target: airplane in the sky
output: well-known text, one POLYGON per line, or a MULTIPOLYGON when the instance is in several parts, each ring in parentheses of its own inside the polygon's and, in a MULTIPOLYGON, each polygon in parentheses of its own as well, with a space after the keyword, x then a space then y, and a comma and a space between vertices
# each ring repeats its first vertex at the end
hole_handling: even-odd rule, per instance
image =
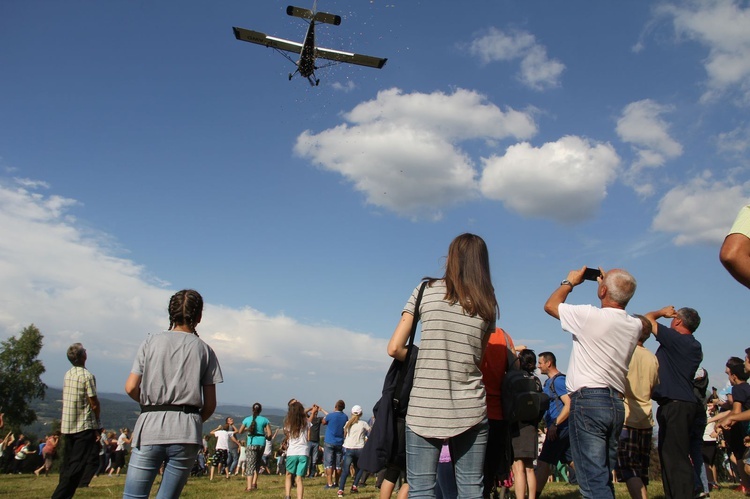
POLYGON ((315 42, 315 23, 326 23, 340 26, 341 20, 340 16, 323 12, 316 12, 316 0, 312 10, 292 6, 288 6, 286 11, 288 15, 308 20, 309 24, 303 44, 296 42, 237 27, 233 28, 235 37, 239 40, 266 46, 276 50, 297 66, 296 70, 289 74, 289 81, 297 72, 303 77, 307 78, 311 85, 316 86, 321 82, 314 73, 318 69, 340 63, 348 63, 381 69, 388 59, 319 47, 315 42), (334 61, 323 66, 315 66, 316 57, 334 61), (296 62, 285 52, 299 53, 299 58, 296 62))

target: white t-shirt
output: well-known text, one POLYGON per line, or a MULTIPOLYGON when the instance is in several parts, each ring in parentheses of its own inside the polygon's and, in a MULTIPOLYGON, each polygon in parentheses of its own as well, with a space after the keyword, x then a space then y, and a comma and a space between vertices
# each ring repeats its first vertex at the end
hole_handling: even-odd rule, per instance
POLYGON ((358 449, 364 447, 366 434, 370 431, 370 426, 364 421, 360 420, 350 426, 344 440, 343 447, 349 449, 358 449))
POLYGON ((288 441, 287 456, 303 456, 307 455, 307 447, 308 439, 307 437, 308 431, 311 425, 308 421, 305 427, 297 438, 293 438, 290 434, 288 441))
POLYGON ((624 395, 626 387, 625 382, 630 360, 639 338, 642 326, 640 319, 629 315, 625 310, 613 308, 600 308, 589 305, 570 305, 562 302, 558 307, 562 329, 573 335, 573 345, 565 384, 570 393, 582 388, 612 388, 624 395))
POLYGON ((219 430, 214 433, 217 438, 216 449, 219 450, 228 450, 229 436, 229 432, 225 430, 219 430))

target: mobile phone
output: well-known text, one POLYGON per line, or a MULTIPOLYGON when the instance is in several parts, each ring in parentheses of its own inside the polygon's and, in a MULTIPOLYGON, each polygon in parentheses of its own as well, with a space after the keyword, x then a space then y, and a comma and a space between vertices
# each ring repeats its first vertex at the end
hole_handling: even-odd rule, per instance
POLYGON ((586 280, 596 281, 602 275, 599 269, 597 268, 590 268, 588 266, 584 272, 583 278, 586 280))

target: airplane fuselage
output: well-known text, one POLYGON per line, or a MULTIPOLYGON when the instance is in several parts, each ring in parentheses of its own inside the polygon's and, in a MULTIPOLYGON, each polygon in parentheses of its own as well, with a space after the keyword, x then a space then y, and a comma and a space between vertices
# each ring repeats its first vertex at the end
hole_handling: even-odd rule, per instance
POLYGON ((315 70, 315 21, 311 21, 307 30, 303 45, 297 65, 301 76, 307 78, 313 75, 315 70))

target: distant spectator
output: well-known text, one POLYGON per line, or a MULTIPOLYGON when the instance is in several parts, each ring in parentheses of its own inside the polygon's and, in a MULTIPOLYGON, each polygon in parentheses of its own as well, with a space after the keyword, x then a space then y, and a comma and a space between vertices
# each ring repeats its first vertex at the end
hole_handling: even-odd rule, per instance
POLYGON ((38 477, 43 470, 45 477, 47 477, 52 466, 52 462, 56 455, 56 451, 58 446, 61 433, 58 430, 46 438, 42 454, 44 461, 43 465, 34 472, 38 477))
MULTIPOLYGON (((513 468, 515 496, 520 499, 525 497, 536 498, 537 486, 534 469, 534 462, 537 458, 538 446, 538 437, 537 428, 539 420, 526 422, 517 422, 518 432, 513 432, 512 444, 514 457, 513 468)), ((523 349, 518 352, 519 368, 535 378, 534 373, 536 369, 536 355, 531 349, 523 349)), ((541 390, 541 383, 537 378, 536 380, 541 390)))
POLYGON ((307 439, 308 431, 311 425, 302 404, 296 400, 289 404, 287 415, 284 422, 284 432, 288 443, 287 450, 285 485, 285 497, 290 499, 293 477, 297 488, 297 499, 302 499, 304 490, 303 479, 307 472, 307 450, 308 452, 307 439))
POLYGON ((362 415, 362 408, 358 405, 354 405, 351 410, 352 417, 346 423, 344 427, 345 438, 343 443, 344 455, 343 466, 339 484, 338 497, 343 496, 345 490, 346 480, 350 472, 350 467, 354 465, 355 473, 353 482, 350 491, 357 494, 359 482, 361 478, 361 471, 358 467, 358 461, 367 436, 370 430, 368 423, 360 419, 362 415))
POLYGON ((346 403, 342 400, 338 400, 335 405, 334 411, 326 415, 323 419, 322 424, 326 426, 325 440, 324 461, 327 484, 325 488, 333 488, 337 486, 341 473, 343 458, 344 427, 348 418, 343 412, 346 403))
POLYGON ((310 426, 308 438, 308 451, 307 455, 308 459, 308 472, 307 477, 310 478, 314 477, 316 473, 316 464, 318 460, 318 450, 320 446, 320 434, 322 419, 319 415, 321 412, 325 415, 329 414, 315 403, 309 410, 308 408, 310 426))
POLYGON ((131 442, 128 428, 122 428, 117 440, 117 445, 113 457, 113 463, 109 473, 109 476, 115 475, 120 476, 121 471, 125 464, 125 459, 128 453, 128 447, 131 442))
POLYGON ((271 432, 270 421, 265 417, 260 415, 262 411, 262 405, 256 401, 252 408, 252 415, 245 418, 238 432, 240 434, 247 430, 246 453, 246 466, 245 473, 247 481, 246 491, 257 489, 258 474, 262 463, 262 458, 267 438, 271 440, 271 432))

